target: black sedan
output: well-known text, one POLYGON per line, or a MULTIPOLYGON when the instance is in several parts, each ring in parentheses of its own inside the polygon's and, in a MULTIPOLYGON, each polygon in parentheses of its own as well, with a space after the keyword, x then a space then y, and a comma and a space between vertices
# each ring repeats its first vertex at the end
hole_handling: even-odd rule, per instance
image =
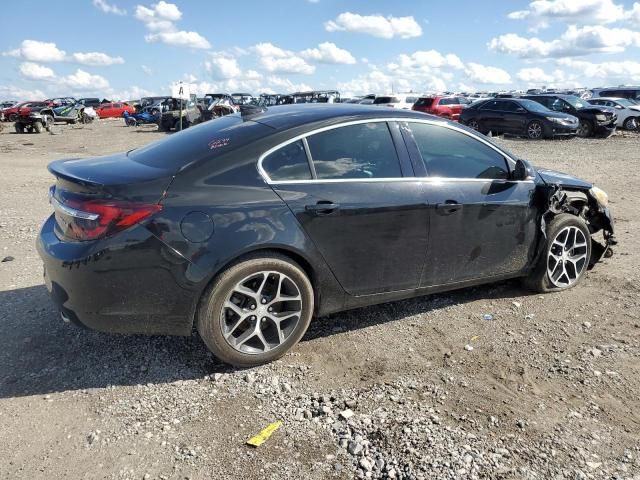
POLYGON ((57 180, 49 193, 54 212, 44 225, 36 245, 45 265, 45 281, 63 319, 101 331, 190 335, 194 324, 211 351, 221 359, 237 366, 257 365, 277 359, 301 339, 313 317, 371 304, 523 276, 530 287, 542 292, 572 288, 615 240, 605 193, 583 180, 551 171, 537 170, 471 129, 430 115, 358 105, 282 105, 264 110, 248 106, 240 113, 210 121, 130 152, 96 158, 55 161, 48 168, 57 180), (605 243, 592 243, 591 234, 603 230, 605 243))
POLYGON ((554 112, 537 102, 531 100, 515 98, 497 98, 476 102, 462 111, 459 120, 462 123, 485 134, 489 132, 496 134, 505 133, 527 137, 531 139, 551 138, 555 136, 574 136, 578 133, 579 123, 578 118, 565 113, 554 112))

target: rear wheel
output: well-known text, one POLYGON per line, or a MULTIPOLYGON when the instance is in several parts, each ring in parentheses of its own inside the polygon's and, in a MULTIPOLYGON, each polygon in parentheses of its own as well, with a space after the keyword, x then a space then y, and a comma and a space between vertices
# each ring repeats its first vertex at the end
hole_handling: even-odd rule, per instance
POLYGON ((8 120, 11 122, 15 122, 16 121, 18 117, 17 114, 13 113, 8 116, 8 120))
POLYGON ((282 356, 301 339, 308 327, 313 313, 314 297, 312 286, 304 271, 295 263, 286 257, 276 254, 265 256, 251 256, 231 266, 215 280, 204 297, 198 314, 197 327, 202 338, 213 354, 225 362, 238 367, 250 367, 270 362, 282 356))
POLYGON ((474 120, 476 119, 472 119, 467 122, 467 126, 472 129, 478 131, 480 127, 478 121, 474 120))
POLYGON ((593 132, 593 127, 590 121, 586 120, 580 120, 579 125, 578 132, 577 132, 579 137, 584 138, 591 136, 593 132))
POLYGON ((40 121, 36 121, 35 123, 34 121, 33 128, 35 133, 41 133, 44 131, 44 127, 42 122, 40 121))
POLYGON ((630 117, 626 119, 625 120, 623 124, 623 128, 627 130, 636 130, 638 127, 638 121, 636 117, 630 117))
POLYGON ((530 122, 527 126, 527 136, 529 139, 536 140, 543 138, 544 134, 544 130, 543 125, 540 121, 535 120, 530 122))
POLYGON ((526 285, 533 290, 541 293, 564 290, 573 287, 580 281, 586 272, 589 264, 591 253, 591 240, 589 230, 583 219, 571 214, 560 214, 551 221, 547 229, 546 245, 537 265, 533 272, 525 280, 526 285))

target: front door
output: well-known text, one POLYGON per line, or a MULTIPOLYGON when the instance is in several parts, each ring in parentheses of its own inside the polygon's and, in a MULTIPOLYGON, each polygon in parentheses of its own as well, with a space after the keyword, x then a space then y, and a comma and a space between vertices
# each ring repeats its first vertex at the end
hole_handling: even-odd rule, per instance
POLYGON ((426 253, 428 234, 428 205, 424 199, 422 182, 414 178, 404 143, 395 142, 388 124, 382 120, 333 128, 316 133, 280 148, 262 159, 262 168, 270 178, 272 187, 289 206, 307 235, 318 249, 346 292, 352 295, 362 295, 416 288, 419 284, 426 253))
POLYGON ((430 229, 428 253, 421 284, 426 287, 519 272, 527 266, 534 250, 536 234, 535 210, 533 206, 534 180, 510 181, 510 165, 503 154, 487 144, 464 132, 448 127, 422 123, 408 123, 426 172, 424 180, 426 196, 430 205, 430 229))

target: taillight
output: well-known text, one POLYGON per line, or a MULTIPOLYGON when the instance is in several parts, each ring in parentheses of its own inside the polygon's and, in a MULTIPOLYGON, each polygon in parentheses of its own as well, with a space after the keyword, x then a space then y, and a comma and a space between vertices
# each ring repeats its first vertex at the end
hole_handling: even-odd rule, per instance
POLYGON ((126 229, 140 222, 161 210, 161 205, 108 200, 73 198, 64 198, 60 200, 53 195, 51 201, 54 207, 57 223, 63 231, 64 236, 71 239, 81 241, 92 240, 111 235, 126 229))

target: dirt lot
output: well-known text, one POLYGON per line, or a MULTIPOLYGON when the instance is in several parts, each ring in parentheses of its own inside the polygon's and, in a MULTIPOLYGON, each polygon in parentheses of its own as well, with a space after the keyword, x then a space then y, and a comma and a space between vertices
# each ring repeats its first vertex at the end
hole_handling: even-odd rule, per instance
POLYGON ((264 479, 377 478, 640 479, 640 186, 640 137, 619 135, 605 140, 539 141, 499 140, 514 152, 538 165, 573 173, 593 181, 609 193, 617 224, 618 247, 615 256, 598 265, 578 288, 560 294, 530 295, 516 281, 357 310, 316 320, 300 345, 275 364, 238 372, 217 363, 197 336, 189 338, 103 335, 63 324, 49 302, 34 244, 40 224, 50 213, 46 192, 52 180, 45 167, 50 160, 128 150, 164 136, 150 128, 128 129, 118 121, 103 121, 87 127, 58 127, 53 135, 0 133, 0 258, 14 257, 0 265, 0 478, 175 479, 223 478, 264 479), (243 442, 275 419, 284 424, 264 446, 254 450, 243 442))

